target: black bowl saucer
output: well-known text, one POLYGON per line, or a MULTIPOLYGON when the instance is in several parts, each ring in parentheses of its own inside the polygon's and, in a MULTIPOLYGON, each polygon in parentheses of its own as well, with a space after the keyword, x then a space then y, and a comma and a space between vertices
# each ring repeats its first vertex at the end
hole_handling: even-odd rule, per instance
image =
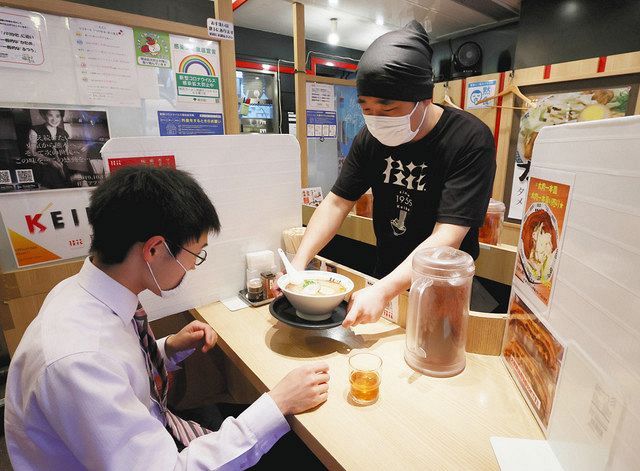
POLYGON ((296 310, 287 299, 285 296, 280 296, 270 303, 269 309, 271 314, 280 321, 290 326, 298 328, 319 330, 332 328, 341 325, 346 316, 348 303, 344 301, 336 308, 332 312, 331 317, 325 320, 319 321, 311 321, 303 319, 296 315, 296 310))

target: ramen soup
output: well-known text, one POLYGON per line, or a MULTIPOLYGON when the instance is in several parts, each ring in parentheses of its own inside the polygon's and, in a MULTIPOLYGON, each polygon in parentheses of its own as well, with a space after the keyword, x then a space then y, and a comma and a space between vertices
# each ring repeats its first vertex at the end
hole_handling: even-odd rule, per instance
POLYGON ((292 293, 315 296, 325 296, 334 295, 346 292, 346 288, 337 281, 331 280, 305 279, 301 285, 296 285, 290 282, 285 288, 292 293))

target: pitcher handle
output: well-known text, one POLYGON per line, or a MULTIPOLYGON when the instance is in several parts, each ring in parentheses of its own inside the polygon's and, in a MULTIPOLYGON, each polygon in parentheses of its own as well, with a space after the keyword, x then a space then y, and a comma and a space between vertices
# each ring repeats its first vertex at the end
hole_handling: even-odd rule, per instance
POLYGON ((423 358, 428 357, 425 351, 419 343, 421 319, 421 303, 425 288, 430 287, 433 283, 431 279, 424 277, 417 280, 411 290, 411 296, 417 296, 417 300, 411 303, 415 308, 416 312, 415 315, 415 320, 414 335, 412 341, 412 345, 408 348, 412 353, 423 358))

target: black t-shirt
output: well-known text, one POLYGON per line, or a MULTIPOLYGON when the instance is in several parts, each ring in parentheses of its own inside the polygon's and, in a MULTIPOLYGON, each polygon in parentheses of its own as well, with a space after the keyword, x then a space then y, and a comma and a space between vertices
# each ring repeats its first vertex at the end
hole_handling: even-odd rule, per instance
POLYGON ((421 140, 394 147, 385 146, 372 136, 365 125, 355 138, 332 192, 345 199, 355 201, 371 187, 374 197, 373 220, 377 243, 376 275, 381 278, 392 271, 421 243, 431 235, 436 222, 471 227, 460 248, 476 259, 479 253, 478 230, 483 224, 492 189, 496 166, 494 137, 486 125, 469 113, 444 106, 443 114, 433 129, 421 140))

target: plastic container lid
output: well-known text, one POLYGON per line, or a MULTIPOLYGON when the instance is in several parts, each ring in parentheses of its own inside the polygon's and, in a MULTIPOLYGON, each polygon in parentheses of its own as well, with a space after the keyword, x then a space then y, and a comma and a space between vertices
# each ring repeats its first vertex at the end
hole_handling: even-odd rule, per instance
POLYGON ((472 257, 465 252, 449 247, 432 247, 417 252, 413 257, 412 264, 413 270, 421 274, 429 276, 444 278, 469 277, 474 275, 475 271, 475 265, 472 257))
POLYGON ((492 198, 490 198, 490 200, 488 208, 488 212, 504 212, 506 208, 504 203, 498 200, 496 200, 492 198))

